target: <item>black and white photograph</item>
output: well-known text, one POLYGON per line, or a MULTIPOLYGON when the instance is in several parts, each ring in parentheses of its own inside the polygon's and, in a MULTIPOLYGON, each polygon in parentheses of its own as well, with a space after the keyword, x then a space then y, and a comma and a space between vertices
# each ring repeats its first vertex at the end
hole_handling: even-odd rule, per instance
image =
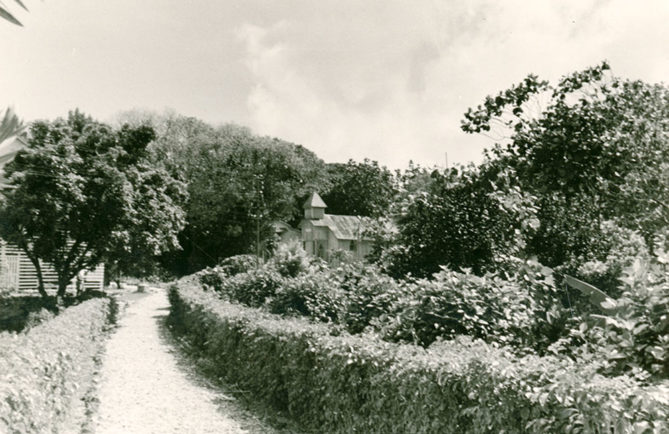
POLYGON ((669 1, 605 0, 0 0, 0 434, 564 434, 669 434, 669 1))

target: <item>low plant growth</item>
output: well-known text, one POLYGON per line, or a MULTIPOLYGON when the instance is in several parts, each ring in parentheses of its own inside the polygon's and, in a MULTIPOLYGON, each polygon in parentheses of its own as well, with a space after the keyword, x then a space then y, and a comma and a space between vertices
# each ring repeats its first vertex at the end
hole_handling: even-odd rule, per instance
POLYGON ((24 334, 0 333, 0 428, 0 432, 15 433, 42 432, 61 432, 70 430, 72 421, 81 405, 80 399, 90 386, 87 382, 95 368, 95 358, 103 346, 105 333, 116 313, 115 301, 107 298, 95 298, 66 309, 59 315, 32 328, 24 334))
POLYGON ((668 429, 669 405, 666 401, 667 389, 660 385, 646 386, 629 376, 607 378, 597 373, 598 366, 587 361, 556 357, 516 356, 502 348, 465 337, 439 342, 426 349, 419 346, 385 342, 368 335, 353 336, 322 323, 309 322, 302 318, 286 318, 220 300, 213 291, 204 291, 196 285, 181 284, 170 289, 170 322, 175 332, 184 335, 208 365, 213 374, 235 384, 246 393, 295 419, 308 430, 323 432, 459 432, 598 432, 602 433, 659 432, 668 429))
POLYGON ((304 316, 316 321, 330 323, 353 334, 372 333, 389 342, 415 343, 425 347, 440 339, 451 339, 458 335, 465 335, 523 350, 527 348, 542 352, 559 337, 568 313, 562 305, 549 275, 536 263, 517 261, 513 274, 490 274, 480 277, 467 272, 463 273, 443 269, 430 280, 398 281, 382 273, 376 267, 355 262, 339 263, 334 268, 307 258, 304 250, 288 253, 280 253, 266 263, 230 276, 222 266, 198 274, 199 282, 206 288, 212 289, 223 299, 253 307, 261 307, 273 313, 291 316, 304 316))

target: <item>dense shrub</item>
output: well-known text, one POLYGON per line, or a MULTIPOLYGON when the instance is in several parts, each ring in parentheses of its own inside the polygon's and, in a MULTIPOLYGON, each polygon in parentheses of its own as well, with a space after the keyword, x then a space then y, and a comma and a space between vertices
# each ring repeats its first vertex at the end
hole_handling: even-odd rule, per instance
POLYGON ((228 277, 243 273, 246 273, 252 270, 257 269, 262 265, 260 260, 257 256, 250 254, 245 254, 228 257, 222 260, 217 266, 204 268, 193 275, 200 283, 203 287, 217 291, 222 291, 223 281, 228 277))
POLYGON ((394 297, 389 309, 375 323, 381 334, 388 341, 414 342, 427 347, 438 339, 452 339, 459 335, 465 335, 513 347, 522 351, 542 351, 559 337, 568 312, 560 306, 553 286, 532 264, 527 263, 514 274, 504 278, 494 274, 479 277, 468 273, 461 273, 445 270, 434 275, 432 280, 420 280, 410 284, 404 284, 404 297, 396 297, 392 291, 388 294, 379 294, 378 298, 394 297))
POLYGON ((207 268, 199 271, 196 275, 200 283, 204 288, 211 289, 215 291, 221 291, 224 279, 226 275, 221 268, 216 267, 212 268, 207 268))
MULTIPOLYGON (((595 358, 602 361, 598 372, 610 376, 629 373, 644 381, 648 378, 667 378, 669 351, 666 285, 628 276, 620 290, 624 296, 617 301, 615 315, 607 315, 585 297, 558 290, 552 279, 552 271, 535 262, 504 258, 505 271, 481 276, 444 269, 429 279, 398 281, 380 272, 377 267, 357 262, 341 263, 335 269, 305 263, 303 255, 293 251, 258 268, 229 277, 214 269, 209 280, 217 279, 216 287, 221 297, 253 307, 262 307, 273 313, 291 316, 304 316, 314 321, 333 323, 337 330, 344 329, 353 334, 369 333, 389 342, 418 344, 425 347, 463 335, 511 349, 517 354, 562 354, 575 360, 595 358), (296 261, 301 265, 282 275, 276 268, 296 261)), ((619 254, 609 262, 621 268, 626 263, 619 254)), ((638 253, 638 243, 632 242, 630 248, 638 253)), ((665 274, 656 272, 648 276, 661 276, 665 274)))
POLYGON ((603 364, 601 371, 609 375, 631 374, 642 380, 653 379, 669 379, 669 282, 664 267, 656 266, 652 267, 647 263, 637 261, 623 272, 620 298, 604 303, 607 315, 593 315, 572 331, 568 345, 562 343, 562 351, 578 357, 589 357, 601 360, 603 364), (583 344, 577 347, 573 346, 574 342, 583 344))
POLYGON ((97 298, 67 309, 57 317, 36 326, 23 334, 0 334, 0 428, 0 432, 15 433, 42 432, 59 432, 72 416, 79 393, 87 389, 87 384, 80 383, 94 368, 94 359, 104 344, 104 333, 115 310, 112 300, 97 298))
POLYGON ((269 308, 272 313, 291 315, 295 314, 309 317, 317 321, 330 322, 339 322, 345 309, 345 301, 340 287, 325 274, 312 271, 283 281, 282 285, 278 287, 269 303, 269 308))
POLYGON ((290 253, 274 259, 261 267, 229 277, 215 269, 199 278, 204 288, 215 288, 224 299, 254 307, 266 306, 272 313, 305 316, 317 321, 332 322, 344 327, 351 333, 372 332, 391 342, 408 342, 428 346, 437 339, 449 339, 462 334, 522 349, 544 350, 561 336, 567 311, 560 304, 560 300, 547 272, 542 273, 540 265, 518 260, 509 267, 509 273, 504 275, 492 274, 481 277, 470 274, 444 270, 434 276, 432 280, 398 281, 380 272, 377 267, 358 262, 342 263, 336 268, 321 267, 307 264, 303 255, 290 253), (285 268, 286 264, 300 265, 285 268))
POLYGON ((399 432, 428 433, 530 432, 534 433, 591 432, 607 433, 662 432, 668 429, 669 405, 666 401, 667 386, 642 387, 633 379, 626 377, 606 379, 595 372, 597 367, 563 358, 530 356, 520 358, 481 342, 460 339, 440 343, 427 350, 417 346, 386 343, 366 336, 332 336, 329 326, 309 323, 301 319, 282 319, 270 314, 217 300, 214 294, 191 287, 170 289, 170 321, 174 330, 185 335, 208 365, 213 374, 235 384, 248 395, 289 415, 309 431, 340 433, 360 432, 381 433, 399 432))
POLYGON ((277 272, 269 267, 263 267, 234 275, 224 280, 220 292, 224 298, 253 307, 257 307, 263 305, 268 298, 274 296, 277 289, 282 285, 283 277, 277 272))
POLYGON ((336 276, 336 280, 345 292, 346 302, 346 307, 342 321, 349 332, 353 334, 360 333, 371 325, 374 320, 383 316, 388 316, 393 309, 402 304, 402 300, 410 298, 405 284, 399 283, 394 279, 380 272, 374 267, 357 264, 350 264, 335 270, 332 274, 336 276))
POLYGON ((556 268, 558 272, 572 275, 597 287, 615 299, 621 295, 620 282, 624 269, 632 265, 635 260, 650 261, 650 255, 646 244, 642 236, 637 232, 623 228, 610 221, 606 221, 599 225, 599 231, 595 231, 597 235, 592 235, 593 240, 589 243, 591 251, 580 255, 571 257, 568 261, 556 268))
POLYGON ((255 268, 257 268, 261 261, 256 255, 250 254, 245 254, 228 257, 222 260, 219 264, 218 268, 224 273, 229 276, 233 276, 237 274, 247 272, 255 268))
POLYGON ((310 264, 310 259, 306 253, 299 244, 296 242, 289 244, 281 244, 277 249, 273 257, 270 262, 279 274, 285 277, 295 277, 301 273, 305 272, 308 268, 310 264))

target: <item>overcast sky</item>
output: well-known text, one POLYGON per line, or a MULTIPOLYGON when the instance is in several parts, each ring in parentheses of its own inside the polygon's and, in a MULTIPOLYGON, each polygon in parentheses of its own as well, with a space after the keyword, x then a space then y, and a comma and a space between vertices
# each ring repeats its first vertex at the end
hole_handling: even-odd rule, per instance
POLYGON ((553 80, 567 73, 608 59, 615 75, 655 82, 665 81, 669 75, 669 1, 644 2, 593 0, 563 1, 390 1, 306 0, 302 1, 214 0, 23 0, 31 13, 22 12, 9 1, 25 28, 0 21, 0 108, 12 105, 25 120, 63 116, 76 106, 100 120, 109 121, 120 111, 136 108, 162 111, 166 108, 216 124, 234 122, 251 127, 258 134, 275 136, 306 146, 328 162, 368 157, 392 168, 405 168, 410 159, 424 165, 443 165, 447 151, 449 162, 479 161, 482 149, 492 143, 486 138, 466 135, 459 130, 461 115, 485 97, 521 80, 528 72, 553 80))

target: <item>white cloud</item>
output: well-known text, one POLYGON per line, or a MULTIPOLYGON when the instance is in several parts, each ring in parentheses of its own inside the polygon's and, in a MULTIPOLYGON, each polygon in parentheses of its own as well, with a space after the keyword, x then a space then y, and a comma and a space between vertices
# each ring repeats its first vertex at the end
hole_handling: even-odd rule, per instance
POLYGON ((175 2, 166 8, 164 0, 87 2, 64 0, 36 4, 25 16, 26 29, 0 24, 0 48, 3 53, 0 93, 5 105, 13 104, 25 119, 60 116, 76 106, 103 120, 122 110, 137 106, 160 111, 167 106, 213 123, 234 122, 247 123, 258 132, 304 144, 329 162, 370 157, 393 167, 404 167, 410 158, 424 164, 441 164, 447 151, 451 162, 477 160, 488 140, 458 131, 463 111, 480 103, 486 95, 502 90, 531 72, 552 80, 566 73, 610 59, 615 74, 656 82, 669 77, 669 2, 662 0, 634 3, 623 0, 477 0, 473 1, 441 0, 306 0, 223 2, 175 2))
POLYGON ((404 167, 410 158, 426 164, 442 163, 446 150, 451 161, 477 160, 486 141, 459 132, 459 120, 467 107, 480 103, 485 95, 496 92, 534 72, 550 79, 556 79, 563 74, 610 59, 616 72, 628 75, 640 69, 626 60, 640 50, 649 56, 641 62, 651 77, 667 73, 668 62, 664 52, 666 31, 661 21, 667 18, 666 8, 659 14, 620 2, 580 1, 550 3, 522 1, 427 2, 342 3, 319 3, 319 10, 302 10, 292 18, 267 27, 244 25, 238 33, 246 45, 246 60, 255 85, 248 98, 252 127, 262 133, 278 136, 304 144, 329 162, 369 156, 393 167, 404 167), (652 32, 661 37, 653 41, 649 37, 652 32), (622 18, 632 18, 633 23, 622 23, 622 18))

